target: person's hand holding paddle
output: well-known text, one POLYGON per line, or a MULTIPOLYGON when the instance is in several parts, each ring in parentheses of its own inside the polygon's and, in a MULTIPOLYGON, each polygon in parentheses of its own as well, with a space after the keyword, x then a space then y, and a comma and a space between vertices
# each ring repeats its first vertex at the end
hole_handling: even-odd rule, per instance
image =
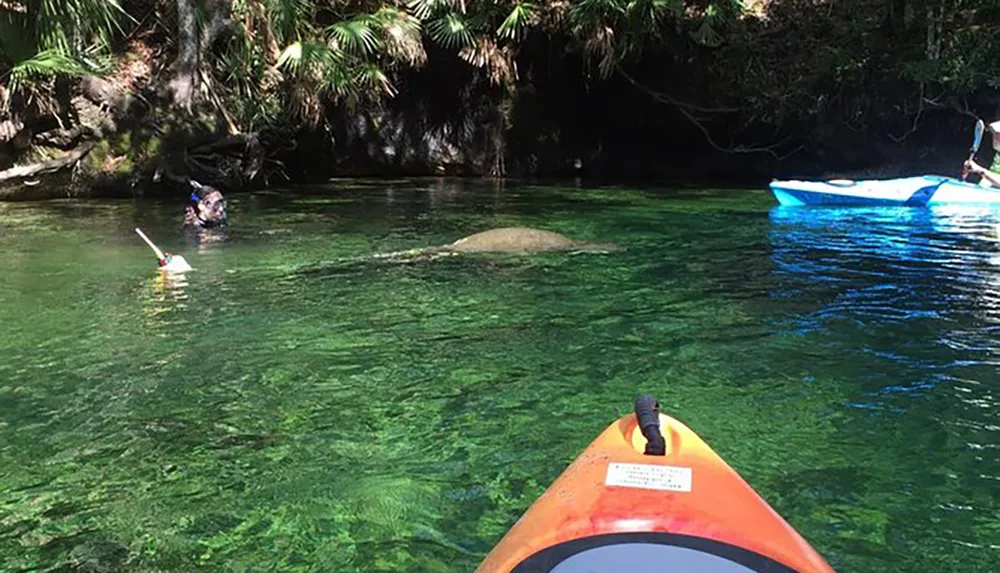
POLYGON ((973 159, 981 144, 983 135, 985 131, 985 125, 982 119, 977 119, 974 129, 974 138, 970 150, 969 158, 963 163, 962 180, 967 179, 968 175, 973 173, 982 175, 983 168, 976 163, 973 159))

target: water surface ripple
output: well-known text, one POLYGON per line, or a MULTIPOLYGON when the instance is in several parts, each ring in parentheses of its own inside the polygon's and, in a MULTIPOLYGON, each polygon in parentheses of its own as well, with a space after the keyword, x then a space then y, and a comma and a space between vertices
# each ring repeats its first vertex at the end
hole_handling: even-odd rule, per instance
POLYGON ((167 202, 60 202, 0 206, 0 538, 0 571, 470 571, 535 498, 608 423, 627 411, 636 392, 653 391, 667 411, 693 427, 840 571, 993 572, 1000 561, 1000 411, 996 394, 1000 313, 1000 209, 781 209, 763 191, 585 189, 413 181, 342 184, 334 188, 231 196, 233 227, 224 241, 194 245, 179 234, 179 209, 167 202), (628 250, 608 255, 468 256, 395 263, 366 255, 449 242, 465 234, 506 224, 538 226, 583 239, 620 242, 628 250), (131 231, 138 225, 166 250, 183 253, 197 270, 178 282, 157 277, 149 251, 131 231))

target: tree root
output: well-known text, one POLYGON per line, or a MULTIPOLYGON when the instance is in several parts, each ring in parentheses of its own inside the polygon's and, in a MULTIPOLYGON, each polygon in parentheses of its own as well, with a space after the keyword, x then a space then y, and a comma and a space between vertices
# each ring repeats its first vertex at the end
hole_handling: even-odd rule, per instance
POLYGON ((74 151, 63 157, 29 165, 19 166, 0 171, 0 182, 8 181, 13 179, 24 178, 55 172, 65 167, 73 165, 88 153, 95 145, 95 143, 89 142, 77 147, 74 151))

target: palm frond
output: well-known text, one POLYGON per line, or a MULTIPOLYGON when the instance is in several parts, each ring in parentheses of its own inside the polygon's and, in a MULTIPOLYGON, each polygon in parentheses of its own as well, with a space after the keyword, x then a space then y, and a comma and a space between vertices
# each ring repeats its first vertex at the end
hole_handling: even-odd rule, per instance
POLYGON ((397 8, 385 6, 371 16, 381 27, 384 38, 384 44, 387 54, 394 60, 403 61, 415 66, 422 65, 426 62, 427 56, 421 38, 421 25, 418 19, 397 8))
POLYGON ((712 19, 705 18, 698 28, 692 33, 692 37, 696 43, 700 44, 707 47, 716 47, 722 43, 722 38, 719 33, 715 30, 712 19))
POLYGON ((58 49, 67 54, 77 53, 93 43, 109 45, 114 35, 122 32, 121 19, 130 17, 116 0, 37 0, 27 3, 28 9, 24 16, 29 27, 33 29, 40 50, 58 49))
POLYGON ((478 38, 471 44, 460 50, 459 56, 473 66, 486 69, 491 82, 496 85, 513 83, 517 78, 517 70, 513 55, 513 51, 510 46, 499 47, 489 38, 484 36, 478 38))
POLYGON ((345 64, 343 51, 331 48, 328 44, 312 41, 298 41, 287 46, 280 54, 276 67, 288 71, 284 78, 289 85, 289 95, 288 108, 293 115, 305 123, 314 126, 322 118, 323 110, 321 96, 325 94, 341 97, 352 93, 352 81, 349 66, 345 64))
POLYGON ((412 12, 415 17, 421 20, 429 20, 434 13, 438 4, 437 0, 409 0, 406 5, 408 9, 412 12))
POLYGON ((585 30, 596 29, 620 21, 626 13, 627 5, 623 0, 579 0, 571 4, 569 11, 569 17, 570 25, 574 28, 585 30))
POLYGON ((9 89, 11 93, 17 92, 26 80, 32 79, 49 78, 60 75, 77 76, 84 76, 97 73, 101 71, 90 66, 86 62, 71 57, 57 49, 50 49, 38 53, 26 60, 20 61, 12 67, 9 76, 9 89))
MULTIPOLYGON (((655 2, 657 9, 663 11, 676 19, 684 16, 685 4, 684 0, 655 0, 655 2)), ((734 0, 737 2, 742 2, 742 0, 734 0)))
POLYGON ((322 63, 315 65, 312 69, 318 81, 318 93, 331 95, 337 98, 353 98, 357 96, 358 87, 355 81, 356 74, 355 67, 344 61, 343 54, 334 50, 330 50, 317 55, 322 63))
POLYGON ((408 13, 404 10, 393 6, 383 6, 378 10, 371 14, 371 18, 383 25, 387 25, 394 24, 408 30, 419 31, 421 28, 421 23, 419 19, 408 13))
POLYGON ((311 24, 316 8, 314 0, 247 0, 251 2, 255 1, 266 2, 266 13, 272 29, 280 42, 288 42, 303 35, 311 24))
POLYGON ((374 28, 380 24, 371 16, 367 14, 361 14, 351 19, 335 23, 327 28, 327 32, 330 38, 338 48, 350 53, 368 56, 374 53, 382 46, 382 42, 374 28))
POLYGON ((37 44, 33 35, 24 22, 15 14, 0 12, 0 57, 9 65, 13 65, 18 62, 28 60, 38 52, 37 44))
POLYGON ((527 2, 518 2, 513 7, 496 32, 498 36, 511 40, 519 40, 522 36, 525 30, 536 22, 538 18, 538 7, 534 4, 527 2))
POLYGON ((6 61, 10 77, 8 89, 12 93, 22 89, 28 80, 41 80, 61 75, 78 75, 99 74, 106 70, 113 38, 122 32, 121 21, 131 18, 116 0, 34 0, 17 5, 17 10, 0 11, 0 58, 6 61))
POLYGON ((621 0, 581 0, 572 5, 569 11, 568 18, 571 31, 582 44, 583 50, 586 55, 599 61, 599 68, 605 76, 613 67, 616 61, 618 29, 625 30, 624 22, 627 6, 621 0))
POLYGON ((361 94, 370 93, 381 93, 390 97, 394 97, 397 93, 389 78, 381 68, 376 64, 372 62, 367 62, 357 67, 353 80, 354 84, 358 87, 361 94))
POLYGON ((406 3, 407 8, 420 20, 429 20, 434 16, 445 12, 456 11, 462 13, 466 12, 465 0, 408 0, 406 3))
POLYGON ((234 7, 235 23, 224 49, 217 54, 215 60, 215 72, 220 79, 219 90, 224 93, 239 125, 250 131, 278 120, 284 108, 283 94, 277 89, 283 81, 283 74, 273 67, 280 53, 276 46, 271 46, 274 40, 267 21, 263 18, 263 7, 258 4, 249 6, 239 1, 234 7))
POLYGON ((604 26, 594 31, 587 39, 584 45, 584 52, 595 58, 599 61, 598 68, 602 75, 606 78, 612 72, 617 62, 617 53, 618 47, 616 41, 616 35, 614 29, 609 26, 604 26))
POLYGON ((627 6, 624 16, 625 24, 633 35, 646 40, 651 37, 658 37, 661 24, 668 20, 676 20, 682 18, 684 14, 684 0, 632 0, 627 6))
POLYGON ((660 22, 668 18, 678 18, 683 16, 685 7, 684 0, 633 0, 627 4, 626 14, 629 20, 635 22, 660 22))
POLYGON ((293 83, 290 87, 290 91, 287 108, 288 114, 293 118, 295 118, 310 126, 314 126, 318 124, 323 115, 323 109, 319 94, 315 91, 311 85, 303 83, 293 83))
POLYGON ((461 14, 455 12, 450 12, 441 17, 430 21, 427 25, 427 29, 431 39, 447 48, 462 48, 470 45, 473 40, 473 35, 461 14))
POLYGON ((291 44, 282 51, 277 62, 277 68, 285 68, 294 73, 308 76, 319 77, 315 74, 328 67, 340 67, 344 62, 344 54, 340 50, 334 49, 324 43, 309 41, 299 41, 291 44))

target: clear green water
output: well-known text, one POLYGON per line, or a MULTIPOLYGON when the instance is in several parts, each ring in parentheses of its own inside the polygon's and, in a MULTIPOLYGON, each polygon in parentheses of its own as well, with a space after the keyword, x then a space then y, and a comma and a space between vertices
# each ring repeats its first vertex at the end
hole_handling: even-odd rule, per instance
POLYGON ((666 410, 694 428, 840 571, 995 571, 1000 560, 1000 411, 997 394, 1000 333, 1000 212, 776 210, 766 190, 649 192, 409 182, 230 197, 232 229, 226 242, 196 248, 183 241, 179 206, 151 201, 0 204, 0 571, 332 571, 469 572, 536 497, 607 424, 628 411, 636 392, 655 392, 666 410), (579 238, 617 241, 629 250, 608 255, 464 256, 398 265, 357 256, 442 243, 485 228, 512 224, 542 227, 579 238), (165 249, 183 254, 197 270, 175 285, 159 282, 151 253, 131 230, 138 225, 165 249))

